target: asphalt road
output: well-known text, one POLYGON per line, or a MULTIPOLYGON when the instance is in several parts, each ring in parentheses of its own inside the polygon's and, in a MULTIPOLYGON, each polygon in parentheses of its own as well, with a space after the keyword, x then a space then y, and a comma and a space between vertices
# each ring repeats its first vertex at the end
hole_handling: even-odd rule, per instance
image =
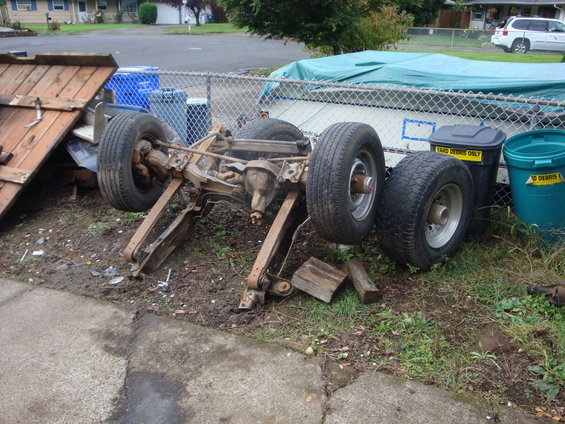
POLYGON ((78 52, 111 53, 121 67, 138 65, 158 67, 162 70, 177 71, 232 72, 239 72, 250 69, 266 68, 310 57, 303 50, 303 45, 298 43, 262 39, 241 34, 233 35, 210 35, 206 36, 115 33, 90 33, 60 36, 14 37, 0 38, 0 51, 25 50, 31 56, 43 52, 78 52))

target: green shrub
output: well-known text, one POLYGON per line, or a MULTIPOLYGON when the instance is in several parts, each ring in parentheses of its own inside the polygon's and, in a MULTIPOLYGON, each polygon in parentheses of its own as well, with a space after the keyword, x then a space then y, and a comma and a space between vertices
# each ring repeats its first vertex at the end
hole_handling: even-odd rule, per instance
POLYGON ((123 18, 124 12, 121 10, 119 10, 116 14, 115 19, 117 21, 115 22, 120 24, 123 23, 123 18))
POLYGON ((157 17, 157 6, 152 3, 142 3, 139 8, 138 15, 139 19, 142 24, 155 24, 157 17))
POLYGON ((101 24, 105 23, 105 16, 104 11, 98 9, 95 15, 95 23, 97 24, 101 24))

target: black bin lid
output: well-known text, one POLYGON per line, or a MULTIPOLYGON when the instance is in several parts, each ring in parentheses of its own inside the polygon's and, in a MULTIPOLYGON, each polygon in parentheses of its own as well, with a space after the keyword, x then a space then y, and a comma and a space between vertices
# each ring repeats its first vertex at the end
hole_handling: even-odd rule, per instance
POLYGON ((470 125, 456 125, 452 126, 445 126, 441 127, 429 137, 428 141, 433 145, 451 146, 468 149, 490 150, 494 150, 500 147, 506 139, 506 135, 501 131, 486 126, 470 125))

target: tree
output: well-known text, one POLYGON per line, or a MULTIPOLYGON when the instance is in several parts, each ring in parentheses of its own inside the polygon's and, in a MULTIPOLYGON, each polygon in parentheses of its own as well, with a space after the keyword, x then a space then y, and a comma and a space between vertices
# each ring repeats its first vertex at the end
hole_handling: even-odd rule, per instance
MULTIPOLYGON (((211 5, 215 4, 214 0, 187 0, 186 7, 192 11, 196 19, 196 25, 200 27, 200 15, 205 9, 207 5, 211 5)), ((182 0, 162 0, 162 2, 178 9, 180 11, 183 5, 182 0)))
POLYGON ((269 38, 290 38, 303 42, 310 48, 326 50, 330 49, 334 54, 380 47, 396 41, 398 32, 384 32, 373 25, 382 22, 383 10, 388 11, 384 14, 394 20, 393 26, 403 25, 408 22, 405 15, 388 14, 391 6, 385 6, 384 0, 268 0, 221 0, 232 22, 241 27, 247 26, 251 32, 269 38), (380 34, 378 39, 371 33, 376 31, 380 34))
POLYGON ((437 18, 440 8, 444 4, 444 0, 400 0, 400 9, 411 14, 414 18, 414 26, 422 27, 431 23, 437 18))

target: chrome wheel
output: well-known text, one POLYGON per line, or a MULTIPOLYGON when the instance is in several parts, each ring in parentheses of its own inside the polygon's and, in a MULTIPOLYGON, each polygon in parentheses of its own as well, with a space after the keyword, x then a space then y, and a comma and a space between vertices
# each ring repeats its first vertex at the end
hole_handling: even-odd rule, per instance
POLYGON ((349 180, 350 191, 348 200, 349 210, 353 218, 358 221, 364 220, 371 211, 375 198, 376 191, 374 189, 377 176, 377 168, 375 159, 369 151, 365 150, 361 150, 355 159, 351 168, 349 180))
POLYGON ((431 248, 438 249, 447 244, 451 239, 455 233, 459 225, 463 212, 463 195, 460 188, 455 184, 447 184, 440 189, 434 197, 434 199, 429 208, 427 214, 427 224, 425 232, 426 241, 431 248))

